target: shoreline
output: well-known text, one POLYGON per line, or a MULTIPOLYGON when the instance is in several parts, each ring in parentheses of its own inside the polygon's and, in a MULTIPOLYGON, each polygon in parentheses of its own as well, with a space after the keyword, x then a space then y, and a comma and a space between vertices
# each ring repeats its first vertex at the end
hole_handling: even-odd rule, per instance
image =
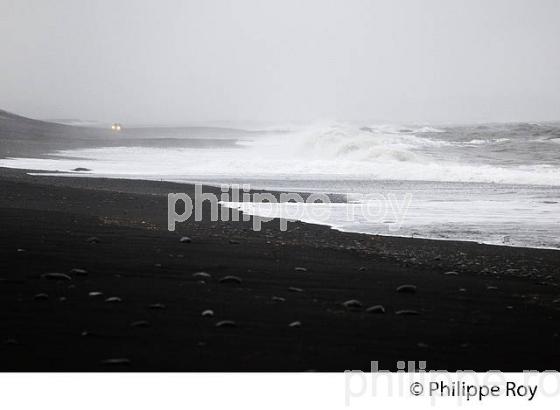
POLYGON ((507 371, 560 369, 558 346, 560 251, 487 245, 468 242, 390 237, 341 232, 324 226, 296 222, 288 224, 288 230, 281 233, 275 220, 264 224, 261 232, 250 230, 250 222, 189 221, 177 225, 177 232, 166 231, 166 193, 179 188, 184 192, 192 191, 192 185, 154 181, 30 176, 19 170, 0 169, 0 183, 7 194, 0 201, 2 223, 1 328, 0 362, 4 371, 110 371, 339 371, 351 369, 369 370, 371 360, 380 360, 380 368, 395 370, 397 360, 427 360, 427 369, 480 370, 498 369, 507 371), (52 271, 70 274, 71 281, 48 281, 40 276, 52 271), (407 283, 417 287, 415 294, 402 294, 395 289, 407 283), (191 275, 202 270, 213 276, 203 284, 191 275), (219 280, 228 275, 240 277, 241 283, 226 284, 219 280), (221 320, 234 320, 235 328, 215 327, 221 320), (382 304, 385 313, 367 313, 366 308, 382 304), (348 309, 343 302, 357 298, 362 305, 348 309), (103 362, 117 357, 129 360, 116 365, 103 362), (69 272, 77 268, 89 271, 84 277, 69 272), (105 302, 106 297, 121 297, 122 303, 105 302), (190 244, 179 243, 181 235, 193 238, 190 244), (204 309, 213 309, 213 318, 200 315, 204 309), (104 293, 100 296, 90 296, 91 291, 104 293), (100 243, 87 242, 95 236, 100 243), (288 326, 301 321, 301 327, 288 326))
MULTIPOLYGON (((11 170, 20 171, 32 176, 40 177, 73 178, 83 178, 107 180, 127 180, 151 182, 156 182, 188 186, 200 185, 204 188, 211 188, 217 192, 223 184, 191 181, 178 181, 154 178, 150 179, 143 176, 138 177, 140 178, 121 177, 117 175, 99 175, 75 172, 75 173, 64 171, 51 171, 35 170, 16 168, 0 167, 0 170, 11 170)), ((553 250, 560 251, 560 248, 545 246, 530 246, 509 244, 503 244, 459 238, 442 238, 419 236, 397 235, 346 229, 327 223, 313 222, 309 222, 302 220, 298 220, 300 223, 321 225, 341 232, 368 235, 379 236, 391 238, 403 238, 436 241, 444 241, 472 243, 482 245, 527 249, 532 249, 553 250)), ((328 193, 322 192, 316 192, 329 197, 332 203, 349 203, 347 198, 349 194, 332 192, 328 193)), ((281 194, 279 190, 260 188, 254 189, 250 188, 251 195, 256 192, 263 193, 269 193, 277 197, 281 194)), ((283 192, 297 193, 305 198, 312 193, 293 190, 287 190, 283 192)), ((434 183, 438 181, 419 181, 423 183, 434 183)), ((520 187, 535 187, 532 185, 517 185, 520 187)), ((378 181, 385 184, 387 181, 378 181)), ((239 209, 240 214, 244 213, 239 209)), ((390 182, 400 182, 398 181, 388 181, 390 182)))

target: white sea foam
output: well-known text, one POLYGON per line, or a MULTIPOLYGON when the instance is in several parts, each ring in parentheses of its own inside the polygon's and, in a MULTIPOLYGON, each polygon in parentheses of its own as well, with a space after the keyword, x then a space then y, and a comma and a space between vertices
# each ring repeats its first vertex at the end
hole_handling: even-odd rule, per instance
POLYGON ((492 144, 496 144, 510 141, 510 139, 508 138, 497 138, 495 139, 473 139, 465 143, 465 144, 469 145, 479 145, 492 144))
POLYGON ((339 125, 309 129, 280 135, 258 136, 250 141, 241 142, 237 148, 191 149, 187 148, 116 147, 55 152, 59 159, 46 158, 42 159, 21 158, 0 160, 0 166, 68 172, 77 167, 90 168, 93 173, 102 175, 173 176, 189 177, 232 176, 248 178, 277 178, 281 177, 313 179, 323 179, 327 178, 384 180, 478 182, 499 184, 560 185, 560 167, 548 164, 524 164, 503 166, 498 164, 478 162, 476 157, 469 161, 448 157, 446 149, 456 147, 460 142, 442 140, 410 134, 392 134, 346 126, 339 125))

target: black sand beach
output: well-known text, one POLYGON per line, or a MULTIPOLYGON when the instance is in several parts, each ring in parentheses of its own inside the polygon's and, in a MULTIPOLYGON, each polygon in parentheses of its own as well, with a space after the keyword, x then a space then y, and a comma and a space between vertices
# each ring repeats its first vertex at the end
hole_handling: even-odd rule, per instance
MULTIPOLYGON (((473 243, 385 237, 344 233, 322 226, 290 222, 288 232, 279 232, 277 221, 268 222, 260 232, 253 232, 250 222, 211 222, 205 209, 205 221, 178 224, 176 233, 167 231, 167 192, 193 193, 192 185, 144 181, 32 176, 20 170, 0 169, 0 371, 317 371, 370 370, 370 361, 378 360, 382 369, 396 370, 398 360, 427 361, 427 369, 503 370, 508 371, 560 369, 560 251, 480 245, 473 243), (415 285, 414 293, 396 292, 399 285, 415 285), (219 280, 230 274, 239 278, 241 283, 224 283, 219 280), (191 237, 191 243, 181 243, 181 236, 191 237), (213 316, 202 316, 204 310, 213 310, 213 316), (360 301, 344 307, 344 302, 354 299, 360 301), (368 313, 367 307, 383 305, 368 313), (209 277, 193 274, 206 271, 209 277)), ((75 134, 92 144, 100 142, 95 131, 63 126, 44 126, 31 120, 26 131, 3 112, 0 134, 2 156, 39 155, 63 145, 75 134), (19 140, 24 133, 29 142, 19 151, 19 140), (62 127, 63 132, 49 131, 50 127, 62 127)))

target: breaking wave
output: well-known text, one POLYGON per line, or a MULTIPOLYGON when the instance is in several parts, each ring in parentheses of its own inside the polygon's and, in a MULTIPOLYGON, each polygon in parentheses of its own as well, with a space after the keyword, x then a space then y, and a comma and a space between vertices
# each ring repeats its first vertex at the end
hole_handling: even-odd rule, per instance
POLYGON ((360 127, 343 124, 336 124, 280 133, 258 135, 239 142, 237 148, 223 147, 200 149, 185 148, 115 147, 57 152, 58 159, 0 159, 0 166, 69 172, 78 167, 91 169, 93 174, 147 177, 217 177, 262 178, 347 179, 469 182, 560 186, 560 168, 552 162, 517 160, 528 151, 517 147, 516 137, 505 137, 506 133, 487 135, 478 127, 467 132, 427 127, 409 128, 390 126, 360 127), (489 156, 489 147, 497 147, 493 153, 494 157, 489 156))

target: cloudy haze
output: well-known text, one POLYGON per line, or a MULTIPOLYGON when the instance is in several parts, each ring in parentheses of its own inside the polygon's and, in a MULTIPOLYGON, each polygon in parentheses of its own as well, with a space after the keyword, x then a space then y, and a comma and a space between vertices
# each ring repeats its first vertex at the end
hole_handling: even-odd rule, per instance
POLYGON ((74 118, 109 121, 156 123, 216 121, 302 121, 335 120, 445 122, 529 120, 560 120, 560 2, 556 0, 398 1, 353 0, 341 1, 313 0, 164 1, 0 0, 0 108, 40 118, 74 118))

